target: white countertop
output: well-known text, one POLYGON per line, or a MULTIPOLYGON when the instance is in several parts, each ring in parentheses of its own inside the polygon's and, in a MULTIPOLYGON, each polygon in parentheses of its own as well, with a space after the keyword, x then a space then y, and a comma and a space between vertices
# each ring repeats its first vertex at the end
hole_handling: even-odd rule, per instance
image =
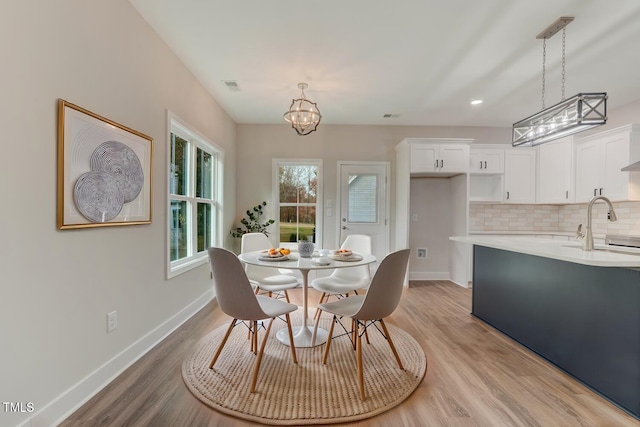
POLYGON ((640 268, 640 249, 612 246, 601 244, 595 244, 596 250, 588 252, 582 250, 582 243, 578 241, 568 241, 523 237, 495 236, 469 235, 471 236, 451 236, 450 240, 459 242, 488 247, 555 259, 592 266, 611 267, 640 268))

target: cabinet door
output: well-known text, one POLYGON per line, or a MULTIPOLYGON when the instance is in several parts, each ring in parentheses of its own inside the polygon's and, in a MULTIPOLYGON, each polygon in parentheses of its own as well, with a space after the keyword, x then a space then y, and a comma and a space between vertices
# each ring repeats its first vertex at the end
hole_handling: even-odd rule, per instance
POLYGON ((483 152, 483 169, 484 173, 492 173, 492 174, 504 172, 504 150, 498 149, 485 149, 483 152))
POLYGON ((469 145, 454 144, 450 145, 439 145, 439 152, 437 160, 439 161, 439 172, 467 172, 469 163, 469 145))
POLYGON ((598 192, 612 200, 629 200, 629 172, 622 172, 621 169, 629 164, 629 154, 630 150, 628 133, 625 134, 611 135, 605 138, 601 142, 601 160, 602 164, 601 175, 601 185, 598 192))
POLYGON ((436 172, 436 167, 435 163, 438 157, 438 145, 420 144, 411 144, 411 165, 410 169, 412 173, 421 172, 436 172))
POLYGON ((470 148, 470 153, 469 157, 470 161, 469 166, 469 172, 474 174, 479 173, 484 173, 484 159, 482 155, 483 151, 482 149, 470 148))
POLYGON ((538 156, 538 168, 537 203, 568 203, 572 201, 574 197, 572 186, 572 177, 573 139, 570 137, 544 144, 539 147, 538 156))
POLYGON ((599 191, 601 179, 601 146, 599 140, 576 144, 576 193, 575 202, 588 202, 599 191))
POLYGON ((520 148, 518 149, 508 150, 505 154, 505 162, 504 183, 505 187, 504 202, 507 203, 527 203, 525 204, 535 203, 535 178, 536 174, 535 163, 535 151, 520 148))
POLYGON ((486 174, 500 174, 504 172, 504 150, 500 149, 472 148, 470 150, 469 159, 470 157, 469 171, 470 173, 479 174, 479 173, 486 174))

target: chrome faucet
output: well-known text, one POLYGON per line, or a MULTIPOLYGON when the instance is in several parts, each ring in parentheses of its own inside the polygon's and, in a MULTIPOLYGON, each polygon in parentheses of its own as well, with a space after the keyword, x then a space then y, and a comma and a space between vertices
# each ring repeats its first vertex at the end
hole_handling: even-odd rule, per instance
MULTIPOLYGON (((602 200, 607 203, 609 209, 608 212, 608 220, 612 222, 618 220, 611 202, 607 197, 601 196, 595 196, 589 201, 587 209, 587 221, 586 232, 584 236, 583 243, 583 251, 593 251, 594 245, 592 230, 592 207, 594 203, 598 200, 602 200)), ((580 229, 579 227, 578 234, 579 234, 580 229)))

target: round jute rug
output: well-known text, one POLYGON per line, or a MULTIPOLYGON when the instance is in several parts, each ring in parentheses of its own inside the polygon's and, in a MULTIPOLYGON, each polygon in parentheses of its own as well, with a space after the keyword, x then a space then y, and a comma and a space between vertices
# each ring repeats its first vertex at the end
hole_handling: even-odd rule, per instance
MULTIPOLYGON (((360 401, 355 353, 347 336, 334 338, 326 366, 322 364, 323 345, 312 348, 297 348, 298 365, 293 364, 289 347, 280 343, 275 336, 276 330, 286 327, 284 322, 276 319, 266 346, 255 393, 248 392, 256 356, 251 353, 246 327, 239 325, 234 329, 213 370, 208 366, 225 332, 228 324, 216 329, 199 341, 183 364, 182 375, 189 390, 204 403, 221 412, 243 419, 270 425, 307 425, 351 422, 371 417, 397 406, 415 390, 424 377, 427 367, 426 355, 420 346, 408 333, 393 325, 386 324, 405 369, 400 370, 387 342, 374 327, 369 330, 370 346, 363 339, 363 357, 366 400, 360 401)), ((293 325, 302 323, 299 310, 291 316, 293 325)), ((331 318, 323 316, 320 326, 328 329, 331 318)), ((337 324, 333 334, 338 336, 340 328, 337 324)), ((265 332, 261 328, 260 341, 265 332)))

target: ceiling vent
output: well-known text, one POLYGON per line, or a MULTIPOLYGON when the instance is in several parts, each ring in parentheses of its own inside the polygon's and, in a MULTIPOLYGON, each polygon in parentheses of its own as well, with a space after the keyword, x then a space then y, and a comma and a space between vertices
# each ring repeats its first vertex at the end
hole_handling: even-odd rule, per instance
POLYGON ((228 89, 233 92, 241 91, 236 81, 228 80, 223 81, 223 82, 228 89))
POLYGON ((399 116, 399 114, 395 114, 387 113, 383 115, 383 118, 398 118, 399 116))

